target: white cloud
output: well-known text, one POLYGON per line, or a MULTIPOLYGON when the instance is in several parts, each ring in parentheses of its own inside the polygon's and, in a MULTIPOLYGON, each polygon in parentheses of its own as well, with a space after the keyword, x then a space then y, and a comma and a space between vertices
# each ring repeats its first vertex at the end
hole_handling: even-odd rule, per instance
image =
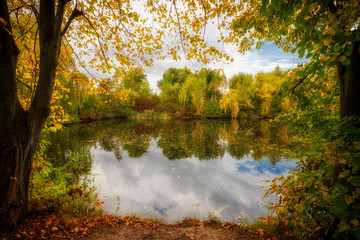
POLYGON ((193 216, 202 219, 207 217, 210 213, 214 214, 215 210, 223 208, 221 214, 223 220, 234 221, 236 216, 247 214, 250 220, 266 215, 267 209, 258 207, 258 202, 262 202, 261 197, 265 191, 258 186, 266 184, 260 180, 271 179, 279 175, 285 175, 288 170, 295 167, 295 163, 282 161, 277 163, 280 167, 273 170, 267 160, 256 162, 249 156, 237 161, 227 153, 222 158, 205 161, 199 161, 196 157, 173 161, 169 161, 162 153, 153 139, 146 154, 139 158, 130 158, 127 152, 123 151, 121 161, 116 160, 113 154, 105 151, 100 148, 91 148, 93 158, 92 173, 95 174, 93 185, 97 187, 100 197, 106 196, 107 201, 103 207, 105 211, 122 215, 137 214, 143 217, 156 216, 170 222, 176 221, 186 217, 193 216))

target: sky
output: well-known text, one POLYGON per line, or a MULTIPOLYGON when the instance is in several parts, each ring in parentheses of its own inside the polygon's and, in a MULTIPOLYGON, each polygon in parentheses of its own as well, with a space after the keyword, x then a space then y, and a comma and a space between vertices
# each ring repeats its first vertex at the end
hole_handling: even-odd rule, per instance
MULTIPOLYGON (((307 59, 300 59, 297 54, 286 53, 276 45, 273 43, 265 41, 260 49, 253 48, 253 49, 245 53, 238 53, 238 50, 236 46, 230 45, 225 46, 225 51, 235 60, 232 62, 224 60, 223 62, 210 63, 206 65, 199 63, 193 60, 192 61, 184 59, 176 61, 171 58, 173 57, 168 57, 163 60, 156 60, 153 65, 154 66, 144 68, 151 88, 154 93, 159 93, 160 91, 157 86, 157 82, 161 79, 164 72, 171 67, 176 68, 182 68, 186 67, 194 71, 203 68, 222 69, 228 80, 233 76, 239 73, 246 73, 255 75, 260 72, 270 72, 274 70, 276 66, 279 66, 281 70, 286 70, 294 68, 300 63, 304 63, 307 59)), ((106 74, 102 74, 92 69, 87 69, 88 73, 95 77, 103 78, 112 77, 112 75, 106 74)))
POLYGON ((222 62, 213 64, 213 63, 206 65, 192 61, 183 60, 175 61, 173 59, 169 58, 162 61, 156 61, 152 67, 144 69, 148 80, 153 91, 158 92, 157 83, 162 77, 162 74, 170 67, 180 68, 187 67, 193 70, 201 69, 203 67, 217 69, 222 69, 228 80, 237 73, 248 73, 254 75, 260 72, 271 72, 278 65, 281 70, 287 70, 296 67, 298 63, 301 63, 305 61, 304 59, 299 59, 297 54, 286 53, 276 45, 270 42, 264 42, 263 46, 259 49, 255 48, 243 54, 237 52, 236 46, 228 46, 226 52, 235 54, 229 54, 234 58, 234 62, 222 62))
MULTIPOLYGON (((199 63, 194 60, 190 61, 185 59, 176 61, 170 56, 169 56, 163 60, 155 60, 153 66, 144 68, 151 88, 155 93, 159 93, 160 91, 157 86, 157 82, 161 79, 164 72, 171 67, 180 68, 186 67, 192 70, 198 70, 202 68, 222 69, 228 80, 237 73, 246 73, 254 75, 260 72, 270 72, 274 70, 276 66, 279 66, 281 70, 287 70, 296 67, 298 63, 305 62, 305 59, 299 59, 297 54, 286 53, 276 45, 273 43, 265 41, 260 49, 256 49, 254 45, 253 49, 245 53, 238 53, 238 47, 234 45, 228 44, 218 43, 218 39, 220 39, 220 35, 217 24, 209 22, 206 27, 204 38, 206 42, 220 50, 221 49, 232 58, 235 60, 232 62, 224 60, 219 62, 213 63, 206 65, 199 63)), ((179 34, 177 32, 164 35, 164 52, 172 46, 180 44, 179 34)), ((102 78, 112 77, 112 74, 102 74, 91 69, 87 69, 92 76, 102 78)), ((148 13, 139 11, 141 12, 140 17, 152 19, 148 13)), ((139 6, 138 7, 135 0, 135 8, 142 8, 139 6)), ((114 54, 110 54, 109 58, 113 57, 115 58, 114 54)))

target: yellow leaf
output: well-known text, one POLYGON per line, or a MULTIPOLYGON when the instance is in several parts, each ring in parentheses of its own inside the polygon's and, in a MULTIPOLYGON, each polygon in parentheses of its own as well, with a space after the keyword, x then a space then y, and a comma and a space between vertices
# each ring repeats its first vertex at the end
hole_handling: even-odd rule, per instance
POLYGON ((345 55, 341 55, 338 60, 341 62, 345 61, 347 58, 345 55))
POLYGON ((353 219, 349 222, 355 226, 358 226, 359 225, 359 221, 357 219, 353 219))
POLYGON ((329 46, 332 42, 332 39, 328 38, 329 39, 325 39, 323 42, 325 46, 329 46))

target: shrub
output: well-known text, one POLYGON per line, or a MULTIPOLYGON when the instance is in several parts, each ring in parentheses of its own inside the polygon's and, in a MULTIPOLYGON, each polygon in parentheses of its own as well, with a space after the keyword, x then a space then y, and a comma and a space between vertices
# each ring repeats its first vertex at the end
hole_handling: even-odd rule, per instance
POLYGON ((144 112, 144 110, 147 110, 154 109, 154 104, 149 99, 145 98, 139 98, 135 100, 135 104, 134 109, 139 112, 144 112))
POLYGON ((41 148, 37 152, 34 160, 29 189, 30 195, 29 197, 33 212, 39 212, 44 211, 49 212, 53 212, 57 214, 66 214, 72 216, 95 215, 99 214, 99 211, 94 211, 101 205, 94 188, 89 188, 89 184, 91 180, 84 179, 79 183, 78 178, 79 176, 89 171, 91 166, 91 160, 88 152, 80 153, 72 153, 68 155, 68 160, 64 167, 54 167, 50 162, 45 160, 42 149, 45 145, 43 140, 41 148))

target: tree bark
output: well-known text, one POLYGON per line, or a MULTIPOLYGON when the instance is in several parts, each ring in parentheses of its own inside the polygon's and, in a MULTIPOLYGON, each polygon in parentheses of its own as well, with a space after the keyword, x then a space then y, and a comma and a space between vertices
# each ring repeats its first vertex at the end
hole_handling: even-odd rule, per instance
POLYGON ((46 120, 50 113, 50 101, 55 79, 55 73, 59 55, 61 42, 61 28, 65 6, 69 2, 66 0, 59 0, 56 8, 55 0, 44 0, 40 2, 39 28, 40 42, 40 67, 38 83, 34 99, 28 111, 23 110, 18 100, 15 77, 17 57, 19 53, 11 33, 12 32, 7 4, 7 0, 0 0, 0 17, 5 23, 0 23, 0 138, 0 232, 11 230, 26 217, 28 209, 28 187, 33 156, 46 120))
POLYGON ((355 116, 360 117, 360 52, 359 54, 360 48, 360 41, 356 41, 351 56, 349 57, 350 63, 346 66, 339 62, 337 63, 338 77, 340 84, 340 110, 341 118, 355 116))

